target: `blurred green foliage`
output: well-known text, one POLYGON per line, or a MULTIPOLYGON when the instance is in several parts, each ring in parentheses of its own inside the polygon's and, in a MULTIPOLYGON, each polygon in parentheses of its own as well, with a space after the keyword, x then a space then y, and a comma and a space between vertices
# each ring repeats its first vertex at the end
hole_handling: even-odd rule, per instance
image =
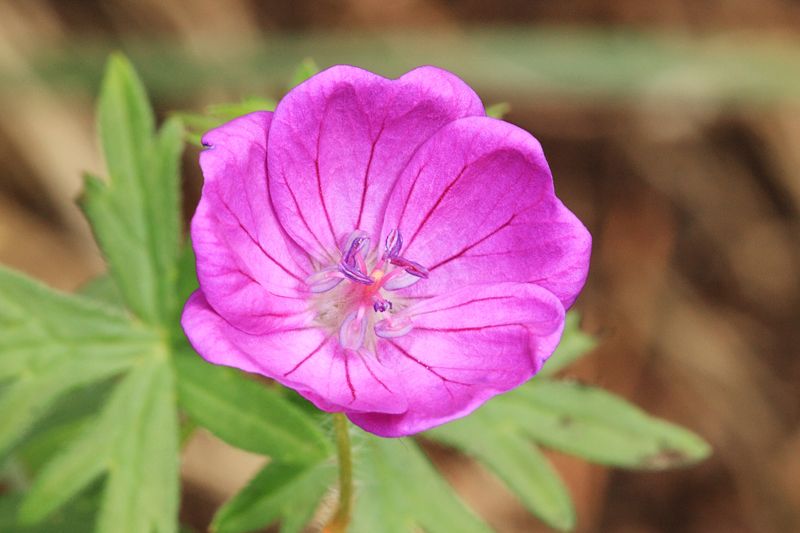
MULTIPOLYGON (((313 56, 321 67, 342 63, 354 64, 393 77, 421 64, 432 64, 457 72, 472 85, 497 98, 509 99, 518 94, 537 97, 556 95, 561 99, 615 100, 648 97, 675 102, 700 99, 758 105, 797 100, 800 93, 800 41, 752 35, 722 34, 695 35, 624 29, 537 27, 499 27, 495 28, 468 28, 457 33, 436 33, 420 30, 369 32, 272 33, 251 44, 215 48, 215 55, 196 55, 172 41, 126 39, 123 49, 139 66, 147 86, 161 100, 183 99, 200 87, 229 88, 246 95, 284 90, 285 79, 299 80, 305 68, 304 58, 313 56)), ((32 77, 0 71, 0 85, 22 86, 42 79, 63 91, 71 87, 86 92, 92 91, 103 74, 99 66, 112 50, 111 44, 103 41, 70 41, 55 49, 34 50, 29 57, 32 77)))

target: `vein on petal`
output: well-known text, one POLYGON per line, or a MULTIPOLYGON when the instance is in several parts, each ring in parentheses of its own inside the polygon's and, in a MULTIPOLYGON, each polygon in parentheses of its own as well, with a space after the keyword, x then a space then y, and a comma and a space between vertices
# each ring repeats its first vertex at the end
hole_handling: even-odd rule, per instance
POLYGON ((320 344, 300 361, 291 369, 287 372, 283 374, 283 377, 287 377, 296 371, 305 363, 312 357, 318 353, 327 342, 331 339, 332 335, 327 335, 320 344))
POLYGON ((504 224, 493 230, 488 234, 480 239, 464 247, 455 254, 443 260, 428 268, 429 271, 433 271, 439 267, 444 265, 463 256, 468 251, 484 242, 509 226, 516 216, 514 213, 504 224))
POLYGON ((469 166, 469 164, 465 164, 454 179, 450 182, 437 199, 433 206, 428 211, 416 229, 411 238, 406 245, 407 249, 410 248, 413 242, 420 232, 422 228, 426 225, 432 215, 449 192, 462 177, 469 166))
POLYGON ((304 280, 290 270, 266 251, 258 239, 256 239, 244 225, 220 194, 218 196, 222 204, 238 225, 239 227, 248 237, 261 251, 266 257, 287 274, 302 284, 304 280))

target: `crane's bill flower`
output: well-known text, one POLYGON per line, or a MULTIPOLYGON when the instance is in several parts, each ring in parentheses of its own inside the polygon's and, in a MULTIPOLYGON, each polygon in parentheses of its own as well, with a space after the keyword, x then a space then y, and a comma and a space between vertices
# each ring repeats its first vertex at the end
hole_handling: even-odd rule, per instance
POLYGON ((289 92, 272 113, 262 112, 241 117, 206 134, 201 161, 205 182, 191 230, 200 288, 186 303, 182 323, 191 344, 208 361, 264 375, 298 391, 322 410, 346 413, 355 424, 380 436, 410 435, 468 414, 489 398, 517 386, 533 376, 556 347, 563 328, 565 310, 574 302, 587 277, 591 240, 585 227, 555 196, 551 174, 538 142, 528 133, 508 123, 486 117, 477 94, 453 74, 431 67, 418 68, 393 81, 353 67, 337 66, 320 73, 289 92))

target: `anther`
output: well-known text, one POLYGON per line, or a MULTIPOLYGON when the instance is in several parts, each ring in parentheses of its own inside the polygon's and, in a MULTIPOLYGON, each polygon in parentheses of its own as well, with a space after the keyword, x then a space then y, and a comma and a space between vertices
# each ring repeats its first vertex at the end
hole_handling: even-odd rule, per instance
POLYGON ((374 280, 366 274, 362 272, 355 266, 348 265, 344 263, 340 263, 339 267, 339 271, 350 280, 367 285, 370 285, 374 283, 374 280))
POLYGON ((369 247, 369 238, 367 233, 362 230, 355 230, 349 237, 344 249, 343 256, 338 268, 340 272, 350 280, 367 285, 371 285, 374 281, 366 272, 366 266, 361 251, 369 247))
POLYGON ((385 244, 385 251, 384 258, 394 258, 398 256, 403 244, 402 237, 398 228, 391 230, 386 239, 385 244))
POLYGON ((363 249, 368 248, 369 242, 368 234, 362 230, 355 230, 349 237, 344 249, 344 253, 342 262, 348 265, 353 265, 356 260, 356 254, 362 251, 363 249))
POLYGON ((391 301, 386 300, 382 298, 379 298, 374 301, 373 306, 374 311, 382 313, 392 309, 392 305, 391 301))
POLYGON ((407 273, 419 278, 427 279, 429 277, 429 273, 428 269, 416 262, 400 257, 389 258, 390 263, 404 269, 407 273))

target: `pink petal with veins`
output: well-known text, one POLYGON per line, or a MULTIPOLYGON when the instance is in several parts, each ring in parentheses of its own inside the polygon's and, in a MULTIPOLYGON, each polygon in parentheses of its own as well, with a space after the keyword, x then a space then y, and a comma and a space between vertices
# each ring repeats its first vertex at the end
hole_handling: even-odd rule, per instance
POLYGON ((534 375, 556 347, 563 329, 565 311, 559 300, 550 292, 533 284, 501 283, 462 288, 445 295, 429 299, 404 311, 413 321, 413 330, 403 337, 383 339, 379 346, 379 360, 397 376, 397 381, 403 384, 409 410, 402 414, 366 413, 347 413, 351 420, 366 430, 381 436, 393 437, 417 433, 467 414, 491 397, 520 385, 534 375))
POLYGON ((206 134, 202 141, 209 147, 199 155, 205 179, 202 195, 191 225, 192 242, 197 258, 197 272, 200 285, 210 305, 239 328, 252 332, 267 331, 288 316, 305 310, 304 280, 312 271, 308 256, 284 233, 271 208, 267 193, 266 172, 266 145, 272 113, 262 112, 251 114, 228 123, 206 134))
POLYGON ((429 271, 429 279, 412 287, 408 294, 439 294, 451 288, 474 283, 488 283, 501 281, 534 282, 554 292, 566 307, 570 306, 583 286, 588 272, 591 237, 583 225, 555 196, 551 174, 540 145, 530 134, 506 122, 486 117, 475 117, 457 120, 442 128, 419 149, 397 182, 390 198, 383 225, 384 238, 398 227, 405 241, 403 254, 426 266, 429 271))
POLYGON ((420 67, 393 81, 355 67, 336 66, 314 76, 288 93, 277 106, 269 141, 268 160, 272 200, 281 223, 288 233, 317 259, 324 259, 341 246, 341 240, 355 229, 363 229, 376 243, 389 190, 416 148, 441 127, 457 118, 484 114, 483 106, 475 93, 462 81, 448 72, 432 67, 420 67))
POLYGON ((264 334, 248 334, 221 318, 208 303, 201 292, 197 290, 187 302, 182 319, 182 325, 192 345, 199 354, 212 363, 239 368, 246 371, 261 374, 294 389, 311 400, 320 408, 327 411, 358 411, 403 412, 408 408, 405 396, 395 377, 377 362, 354 352, 342 349, 335 337, 312 325, 308 316, 298 315, 264 334))

